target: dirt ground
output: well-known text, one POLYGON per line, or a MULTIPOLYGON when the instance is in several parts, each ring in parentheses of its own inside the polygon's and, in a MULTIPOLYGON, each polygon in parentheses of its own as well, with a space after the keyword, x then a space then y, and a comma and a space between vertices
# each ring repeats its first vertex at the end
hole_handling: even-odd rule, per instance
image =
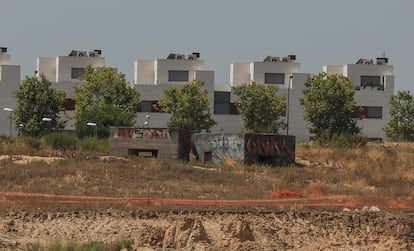
POLYGON ((307 210, 290 210, 286 211, 274 210, 260 211, 256 210, 238 211, 152 211, 108 209, 104 210, 89 210, 85 211, 75 210, 62 212, 11 211, 0 215, 0 247, 4 249, 26 249, 34 243, 48 243, 69 241, 86 242, 94 240, 108 242, 120 240, 133 240, 133 250, 316 250, 412 250, 414 246, 414 213, 406 213, 362 211, 355 212, 307 210))
MULTIPOLYGON (((37 244, 47 245, 57 242, 62 243, 72 241, 82 243, 93 241, 112 242, 123 240, 133 241, 133 250, 275 250, 414 250, 414 202, 412 197, 396 198, 372 198, 352 196, 334 196, 315 198, 284 197, 282 190, 280 196, 270 200, 198 200, 143 198, 122 198, 60 195, 7 192, 0 192, 0 250, 26 250, 31 246, 37 244)), ((26 164, 36 160, 19 156, 16 160, 26 164)))

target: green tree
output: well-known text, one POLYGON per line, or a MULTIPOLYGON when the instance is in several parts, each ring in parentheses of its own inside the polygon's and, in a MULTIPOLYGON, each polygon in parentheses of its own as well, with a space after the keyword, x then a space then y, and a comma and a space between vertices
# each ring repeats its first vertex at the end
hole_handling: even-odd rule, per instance
POLYGON ((275 85, 260 85, 253 82, 250 84, 233 87, 234 94, 237 95, 236 105, 241 116, 244 121, 244 125, 247 130, 254 133, 261 133, 265 132, 270 133, 277 133, 279 129, 285 127, 285 123, 279 118, 285 114, 287 106, 285 100, 286 96, 277 94, 279 88, 275 85))
POLYGON ((300 100, 300 102, 304 108, 304 118, 311 133, 313 133, 319 138, 322 134, 330 136, 344 134, 353 135, 358 134, 360 130, 355 119, 355 109, 354 90, 350 79, 341 75, 328 75, 325 73, 320 73, 320 74, 309 77, 305 84, 306 89, 303 91, 304 95, 300 100))
POLYGON ((414 98, 407 89, 402 91, 398 91, 397 95, 393 95, 390 100, 390 114, 391 118, 387 125, 384 129, 386 136, 394 140, 414 141, 414 98))
POLYGON ((49 130, 58 130, 64 128, 66 122, 66 118, 63 105, 62 105, 65 98, 65 93, 62 91, 58 91, 51 87, 51 82, 42 74, 38 77, 30 77, 26 76, 26 79, 22 81, 19 89, 14 94, 17 103, 17 107, 14 112, 14 117, 15 125, 18 126, 21 135, 39 136, 44 134, 49 130), (50 118, 50 121, 43 121, 43 118, 50 118))
POLYGON ((99 68, 94 68, 87 66, 84 74, 80 79, 86 81, 82 85, 75 87, 75 109, 76 129, 79 137, 84 137, 90 135, 93 129, 86 125, 89 122, 96 123, 97 127, 97 132, 99 137, 107 137, 109 134, 109 126, 132 126, 134 123, 137 109, 140 103, 140 94, 127 84, 124 74, 116 73, 110 68, 105 67, 99 68))
POLYGON ((159 100, 159 104, 163 112, 171 113, 171 118, 167 125, 171 128, 185 129, 193 133, 201 132, 202 129, 209 131, 211 127, 212 127, 218 123, 211 118, 210 105, 207 89, 202 90, 203 82, 195 80, 186 84, 181 89, 174 86, 164 89, 164 96, 159 100))

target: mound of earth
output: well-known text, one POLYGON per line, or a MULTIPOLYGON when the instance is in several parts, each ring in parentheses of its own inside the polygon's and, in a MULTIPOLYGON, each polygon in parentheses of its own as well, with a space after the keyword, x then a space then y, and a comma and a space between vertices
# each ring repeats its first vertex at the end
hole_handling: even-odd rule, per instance
POLYGON ((133 240, 133 250, 322 250, 412 250, 414 246, 414 213, 377 212, 361 211, 357 212, 307 211, 269 211, 265 212, 251 211, 228 212, 216 211, 179 212, 175 211, 162 212, 152 211, 121 211, 111 210, 55 212, 27 212, 23 211, 4 213, 0 216, 0 249, 24 250, 34 243, 48 244, 57 241, 61 242, 69 241, 84 242, 95 241, 112 242, 122 240, 133 240))

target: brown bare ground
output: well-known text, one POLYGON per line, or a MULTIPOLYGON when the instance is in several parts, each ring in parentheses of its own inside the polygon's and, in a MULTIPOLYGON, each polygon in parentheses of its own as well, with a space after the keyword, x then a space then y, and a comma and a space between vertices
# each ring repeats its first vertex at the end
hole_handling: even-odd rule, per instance
POLYGON ((42 156, 7 155, 0 158, 0 229, 0 248, 13 250, 20 249, 24 250, 36 243, 50 244, 56 241, 71 241, 86 242, 92 240, 108 242, 125 239, 134 240, 134 250, 413 250, 414 246, 414 153, 412 145, 394 143, 390 144, 375 144, 366 148, 346 149, 325 149, 306 144, 297 146, 298 167, 274 168, 255 166, 248 167, 242 166, 233 161, 225 161, 219 165, 202 166, 198 163, 185 163, 163 160, 95 156, 90 157, 73 154, 69 157, 60 155, 42 156))

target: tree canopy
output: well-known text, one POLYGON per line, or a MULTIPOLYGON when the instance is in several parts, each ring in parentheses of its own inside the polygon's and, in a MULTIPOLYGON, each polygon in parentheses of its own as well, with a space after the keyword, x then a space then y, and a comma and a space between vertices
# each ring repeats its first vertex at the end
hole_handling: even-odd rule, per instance
POLYGON ((300 100, 300 101, 304 108, 304 118, 311 133, 314 133, 318 137, 324 134, 332 135, 347 134, 353 135, 359 133, 360 129, 355 118, 355 104, 354 95, 355 91, 352 86, 350 79, 344 76, 335 74, 333 75, 327 75, 325 72, 309 77, 305 84, 306 89, 303 92, 304 96, 300 100))
POLYGON ((35 76, 31 77, 26 76, 19 88, 14 94, 18 105, 14 111, 14 118, 15 124, 19 129, 20 135, 39 136, 45 134, 49 129, 54 130, 58 130, 64 128, 66 122, 66 118, 64 112, 64 108, 62 105, 66 95, 63 91, 58 91, 51 87, 51 82, 41 73, 39 77, 35 76))
POLYGON ((398 91, 396 95, 392 95, 390 102, 390 115, 391 117, 387 125, 384 129, 386 136, 394 140, 414 141, 414 98, 407 89, 402 91, 398 91))
POLYGON ((164 96, 159 100, 159 104, 163 112, 171 113, 171 118, 167 125, 171 128, 176 128, 188 130, 192 133, 197 133, 203 130, 209 131, 211 127, 212 127, 218 123, 211 118, 210 104, 207 90, 203 89, 202 90, 203 82, 195 80, 186 84, 181 89, 175 86, 164 89, 164 96))
POLYGON ((86 82, 75 88, 75 107, 76 129, 79 137, 83 137, 91 135, 91 129, 86 123, 96 123, 97 128, 97 132, 100 137, 105 137, 109 135, 109 126, 132 126, 135 121, 135 115, 140 103, 140 96, 138 92, 127 84, 124 74, 114 72, 113 69, 105 67, 99 68, 94 68, 87 66, 84 74, 80 79, 86 82))
POLYGON ((241 116, 244 121, 244 125, 247 130, 254 133, 261 133, 265 132, 270 133, 277 133, 279 129, 285 127, 285 123, 279 118, 285 114, 287 106, 286 104, 284 95, 277 95, 278 89, 277 85, 260 85, 253 82, 250 84, 243 85, 241 86, 233 87, 234 94, 237 95, 236 106, 241 116))

